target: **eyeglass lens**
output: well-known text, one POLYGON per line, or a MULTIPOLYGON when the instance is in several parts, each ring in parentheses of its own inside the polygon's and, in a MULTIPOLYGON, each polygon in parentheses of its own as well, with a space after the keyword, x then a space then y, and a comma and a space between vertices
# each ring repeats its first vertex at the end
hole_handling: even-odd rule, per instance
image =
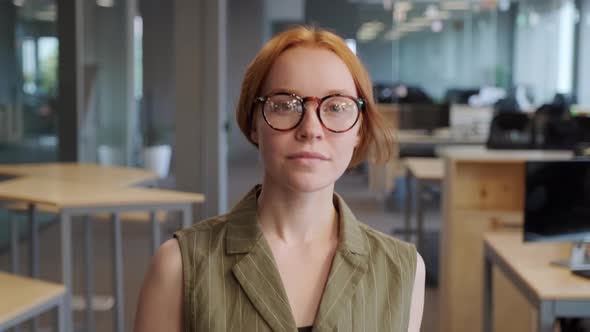
MULTIPOLYGON (((263 109, 266 120, 271 127, 280 130, 286 130, 291 129, 298 125, 304 113, 304 105, 302 101, 293 96, 287 95, 275 95, 268 98, 265 103, 263 109)), ((327 129, 334 131, 344 131, 350 129, 357 121, 359 109, 355 101, 350 98, 343 96, 332 96, 322 101, 319 107, 319 112, 320 120, 327 129)))

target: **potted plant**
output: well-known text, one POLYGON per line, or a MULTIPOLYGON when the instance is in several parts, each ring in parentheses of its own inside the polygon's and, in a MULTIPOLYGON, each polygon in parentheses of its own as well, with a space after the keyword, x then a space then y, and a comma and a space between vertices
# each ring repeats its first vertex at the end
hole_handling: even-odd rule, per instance
POLYGON ((103 130, 98 148, 98 164, 112 166, 117 165, 126 165, 125 153, 124 151, 125 141, 124 130, 120 128, 111 128, 108 132, 103 130))
POLYGON ((172 150, 171 143, 172 129, 168 126, 161 125, 157 127, 155 123, 148 123, 145 133, 144 139, 143 160, 144 169, 145 168, 152 171, 162 178, 168 177, 172 150))

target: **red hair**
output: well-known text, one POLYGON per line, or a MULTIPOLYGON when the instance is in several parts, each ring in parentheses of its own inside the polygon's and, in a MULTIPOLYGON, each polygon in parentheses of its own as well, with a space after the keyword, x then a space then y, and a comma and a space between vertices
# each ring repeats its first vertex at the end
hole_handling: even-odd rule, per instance
POLYGON ((361 127, 359 133, 360 138, 349 165, 354 166, 366 159, 372 144, 376 161, 381 162, 391 158, 394 144, 393 129, 390 124, 377 110, 374 102, 372 90, 372 83, 367 72, 355 54, 349 49, 344 40, 335 34, 326 30, 313 27, 299 26, 290 29, 277 35, 264 45, 257 55, 249 65, 245 74, 236 113, 237 121, 241 130, 252 144, 257 145, 251 138, 254 119, 253 115, 255 99, 260 93, 265 80, 271 67, 279 56, 288 49, 300 46, 317 47, 329 50, 338 56, 347 66, 354 80, 358 96, 366 101, 366 105, 362 115, 361 127))

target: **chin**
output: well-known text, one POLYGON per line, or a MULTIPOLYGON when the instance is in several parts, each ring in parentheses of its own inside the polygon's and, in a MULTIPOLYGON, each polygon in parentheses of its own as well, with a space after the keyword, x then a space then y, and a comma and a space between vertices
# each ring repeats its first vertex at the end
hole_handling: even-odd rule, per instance
POLYGON ((319 191, 333 185, 337 179, 332 176, 326 176, 325 174, 313 173, 309 174, 299 174, 279 175, 278 180, 285 185, 290 189, 297 192, 310 193, 319 191))

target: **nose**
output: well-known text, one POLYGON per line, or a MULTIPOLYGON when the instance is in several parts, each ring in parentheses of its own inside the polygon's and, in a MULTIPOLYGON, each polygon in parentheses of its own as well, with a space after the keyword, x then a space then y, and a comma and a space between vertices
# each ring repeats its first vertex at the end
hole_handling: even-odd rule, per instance
POLYGON ((305 103, 306 111, 300 124, 296 128, 295 134, 297 139, 302 141, 306 141, 321 140, 324 135, 324 130, 319 118, 317 115, 318 103, 317 101, 309 101, 305 103))

